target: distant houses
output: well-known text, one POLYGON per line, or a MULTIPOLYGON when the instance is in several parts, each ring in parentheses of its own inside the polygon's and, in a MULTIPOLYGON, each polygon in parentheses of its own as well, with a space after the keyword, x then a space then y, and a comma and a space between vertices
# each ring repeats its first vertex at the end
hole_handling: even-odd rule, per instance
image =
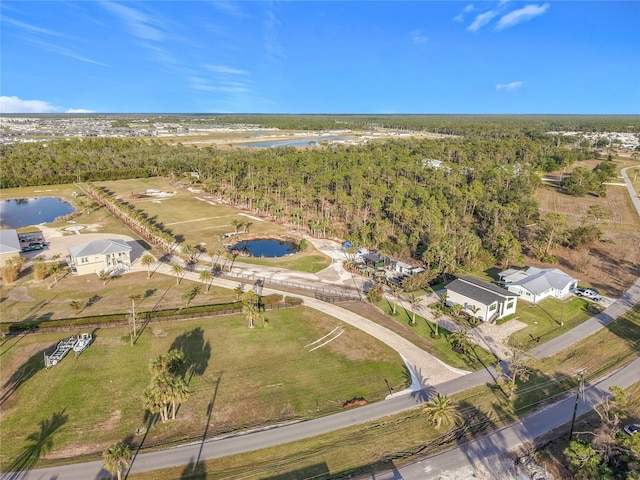
POLYGON ((508 269, 499 273, 498 276, 503 283, 505 288, 511 292, 518 294, 522 299, 533 303, 537 303, 545 298, 550 297, 561 299, 569 295, 571 291, 577 287, 578 280, 556 268, 542 269, 535 267, 530 267, 524 270, 508 269))
POLYGON ((131 253, 132 249, 124 240, 110 239, 102 239, 74 246, 68 248, 69 254, 67 261, 72 272, 81 275, 93 273, 98 274, 103 271, 110 274, 121 273, 130 269, 131 265, 131 253))
POLYGON ((517 300, 518 295, 498 286, 492 285, 470 277, 461 277, 451 282, 445 287, 446 293, 446 303, 450 306, 457 304, 462 306, 465 312, 475 317, 484 322, 492 322, 516 313, 517 300))

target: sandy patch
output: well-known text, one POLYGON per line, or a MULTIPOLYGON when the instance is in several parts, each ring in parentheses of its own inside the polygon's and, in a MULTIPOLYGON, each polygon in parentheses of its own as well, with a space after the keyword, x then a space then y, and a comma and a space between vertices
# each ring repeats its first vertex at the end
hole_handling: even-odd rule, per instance
POLYGON ((9 292, 8 297, 9 299, 20 302, 33 302, 34 298, 30 297, 26 286, 21 286, 13 289, 9 292))

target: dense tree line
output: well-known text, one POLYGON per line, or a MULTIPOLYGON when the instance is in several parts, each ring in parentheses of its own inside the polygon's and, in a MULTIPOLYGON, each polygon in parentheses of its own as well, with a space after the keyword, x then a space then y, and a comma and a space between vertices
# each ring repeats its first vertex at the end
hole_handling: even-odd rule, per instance
MULTIPOLYGON (((304 150, 287 147, 261 150, 245 149, 226 150, 167 145, 160 142, 135 139, 71 139, 43 144, 33 143, 2 147, 3 165, 2 187, 8 187, 81 181, 95 181, 161 175, 193 179, 190 172, 198 172, 200 187, 238 206, 306 230, 313 235, 349 239, 356 244, 422 263, 432 271, 441 272, 517 262, 531 233, 527 227, 538 222, 538 209, 532 194, 539 185, 541 172, 561 168, 579 160, 594 158, 594 153, 585 145, 566 144, 564 139, 544 133, 550 126, 546 116, 527 123, 526 118, 470 117, 457 126, 465 135, 436 140, 418 138, 377 141, 358 146, 330 145, 304 150)), ((548 229, 539 235, 544 244, 540 249, 547 253, 554 240, 548 229)), ((425 120, 423 116, 403 118, 404 124, 425 120)), ((376 119, 357 116, 359 122, 376 119)), ((308 121, 330 120, 313 116, 308 121)), ((571 121, 579 121, 581 117, 567 117, 571 121)), ((353 117, 345 116, 340 121, 347 121, 353 117)), ((553 118, 559 122, 566 117, 553 118)))

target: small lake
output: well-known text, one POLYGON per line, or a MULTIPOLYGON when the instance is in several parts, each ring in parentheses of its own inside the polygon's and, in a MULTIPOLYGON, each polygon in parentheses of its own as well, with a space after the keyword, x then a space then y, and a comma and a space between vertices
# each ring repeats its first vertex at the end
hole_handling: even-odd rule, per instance
POLYGON ((272 239, 258 239, 239 242, 231 247, 230 246, 230 251, 237 250, 241 252, 249 254, 252 257, 261 257, 270 258, 281 257, 293 254, 298 251, 298 247, 294 242, 272 239))
POLYGON ((71 214, 75 211, 71 204, 58 198, 50 197, 40 197, 38 198, 24 198, 0 200, 0 225, 13 229, 45 223, 53 222, 56 218, 71 214))
POLYGON ((283 140, 265 141, 245 143, 240 144, 241 146, 270 148, 275 147, 284 146, 303 147, 307 147, 313 144, 319 144, 324 141, 329 142, 335 142, 348 140, 356 137, 338 136, 332 136, 328 137, 321 137, 313 138, 295 139, 283 140))

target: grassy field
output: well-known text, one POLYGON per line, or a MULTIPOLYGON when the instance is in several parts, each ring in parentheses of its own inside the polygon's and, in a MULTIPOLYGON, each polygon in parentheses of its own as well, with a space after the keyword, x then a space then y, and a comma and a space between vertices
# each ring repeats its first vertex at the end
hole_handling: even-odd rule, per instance
POLYGON ((545 299, 537 304, 533 304, 519 301, 517 309, 517 319, 528 326, 510 335, 509 343, 514 346, 520 345, 527 349, 550 340, 568 331, 593 316, 586 311, 590 301, 576 297, 564 301, 552 298, 545 299))
MULTIPOLYGON (((640 231, 640 219, 632 204, 629 194, 624 186, 613 185, 607 186, 606 197, 596 197, 592 195, 576 197, 563 193, 559 186, 547 185, 537 190, 535 196, 541 214, 552 212, 564 213, 573 228, 584 223, 590 206, 599 206, 607 211, 609 216, 597 225, 604 232, 603 241, 588 248, 573 250, 565 247, 553 249, 553 254, 559 258, 558 268, 579 279, 581 284, 595 287, 608 296, 617 297, 622 295, 640 274, 640 249, 637 248, 640 231)), ((600 161, 593 160, 582 162, 576 162, 571 168, 582 167, 593 169, 600 161)), ((637 164, 628 159, 616 158, 616 168, 637 164)), ((545 268, 549 266, 527 257, 527 264, 545 268)), ((621 183, 622 179, 616 179, 613 183, 621 183)), ((562 171, 555 174, 561 175, 562 171)))
MULTIPOLYGON (((166 275, 156 274, 147 279, 147 272, 135 272, 111 279, 104 284, 96 275, 75 276, 68 273, 61 275, 56 284, 51 276, 41 282, 36 282, 30 272, 25 272, 15 284, 0 286, 0 302, 2 306, 2 322, 39 321, 116 313, 127 313, 131 311, 132 302, 130 296, 142 296, 136 303, 136 311, 140 312, 184 306, 181 296, 201 283, 182 279, 177 286, 175 277, 166 275), (78 311, 71 307, 71 301, 78 301, 82 306, 78 311)), ((198 305, 229 302, 236 300, 236 295, 233 291, 213 286, 208 292, 203 285, 202 291, 191 301, 190 305, 198 305)))
MULTIPOLYGON (((453 443, 440 444, 446 431, 436 431, 419 409, 335 432, 323 436, 249 453, 177 468, 136 475, 132 478, 139 480, 167 480, 175 478, 224 478, 229 479, 252 478, 273 478, 294 480, 300 478, 340 478, 356 472, 373 473, 419 459, 421 455, 432 454, 453 443), (421 450, 419 455, 410 454, 421 450)), ((577 385, 576 372, 581 368, 586 368, 587 380, 592 380, 630 361, 640 353, 640 304, 634 310, 591 337, 562 353, 537 364, 537 371, 526 384, 520 384, 511 402, 494 386, 477 387, 454 396, 458 411, 468 415, 471 409, 477 408, 492 418, 487 428, 497 428, 515 420, 517 416, 554 399, 566 390, 577 385)), ((640 419, 640 382, 628 390, 631 408, 640 419)))
MULTIPOLYGON (((47 372, 43 365, 43 352, 50 350, 65 334, 34 334, 6 339, 0 348, 2 392, 1 430, 3 439, 0 457, 2 468, 6 469, 32 446, 32 439, 46 437, 52 448, 41 453, 45 460, 101 454, 105 446, 127 438, 135 444, 143 439, 133 433, 146 425, 141 396, 150 380, 147 364, 151 358, 175 348, 184 348, 188 365, 194 373, 189 382, 191 397, 181 405, 176 421, 152 426, 145 438, 144 447, 159 446, 201 437, 206 427, 210 435, 291 420, 318 416, 340 411, 344 402, 355 397, 363 397, 370 401, 381 400, 388 392, 386 379, 394 389, 403 389, 407 378, 401 359, 389 348, 356 329, 343 325, 345 333, 326 346, 311 352, 303 347, 331 331, 340 322, 319 312, 302 308, 267 312, 268 326, 248 329, 243 315, 178 322, 149 324, 134 347, 129 345, 126 328, 99 329, 94 344, 77 358, 71 354, 47 372), (208 402, 215 402, 208 427, 206 423, 208 402)), ((36 464, 44 459, 34 458, 36 464)))
MULTIPOLYGON (((270 221, 266 221, 223 203, 209 195, 159 177, 96 183, 125 201, 144 211, 149 217, 154 219, 175 236, 181 245, 203 246, 212 254, 225 248, 220 236, 237 231, 231 222, 237 220, 250 223, 247 235, 239 235, 224 241, 234 243, 248 237, 255 238, 290 238, 299 243, 301 237, 286 227, 270 221), (148 188, 176 194, 166 197, 135 198, 132 194, 146 191, 148 188)), ((266 259, 243 257, 237 260, 247 263, 272 266, 314 273, 323 269, 331 263, 329 258, 319 253, 308 241, 307 248, 289 257, 266 259)), ((238 230, 243 233, 244 228, 238 230)))

